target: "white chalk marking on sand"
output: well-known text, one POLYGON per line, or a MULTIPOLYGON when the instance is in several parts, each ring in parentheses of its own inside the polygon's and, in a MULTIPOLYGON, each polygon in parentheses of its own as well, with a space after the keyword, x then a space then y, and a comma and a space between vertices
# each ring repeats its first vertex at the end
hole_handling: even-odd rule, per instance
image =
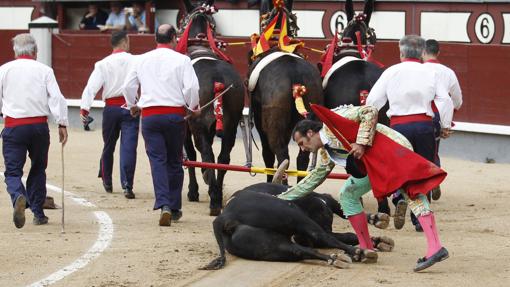
POLYGON ((48 286, 58 281, 80 269, 84 267, 89 263, 100 255, 110 244, 112 240, 114 230, 112 221, 109 215, 103 211, 95 211, 94 213, 100 225, 98 237, 93 246, 84 254, 79 258, 67 266, 57 271, 43 279, 27 286, 30 287, 48 286))
MULTIPOLYGON (((28 287, 37 287, 48 286, 55 283, 78 270, 84 267, 100 255, 110 245, 113 238, 114 229, 111 217, 105 211, 95 211, 94 214, 100 224, 98 237, 93 246, 84 254, 76 260, 67 266, 53 273, 41 280, 28 285, 28 287)), ((96 205, 87 200, 72 193, 64 190, 64 195, 72 200, 79 205, 89 207, 96 207, 96 205)), ((46 188, 58 193, 62 193, 62 188, 50 184, 46 184, 46 188)), ((0 177, 4 177, 3 174, 0 173, 0 177)), ((27 181, 24 177, 23 181, 27 181)))

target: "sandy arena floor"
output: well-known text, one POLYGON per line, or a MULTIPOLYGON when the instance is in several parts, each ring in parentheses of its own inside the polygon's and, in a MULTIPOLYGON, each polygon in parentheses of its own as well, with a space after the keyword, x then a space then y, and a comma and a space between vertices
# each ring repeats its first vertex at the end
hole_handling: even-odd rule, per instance
MULTIPOLYGON (((40 280, 72 263, 89 250, 96 242, 100 226, 94 212, 105 211, 113 222, 113 239, 104 252, 95 254, 96 258, 80 269, 57 282, 53 286, 275 286, 463 286, 510 286, 510 212, 508 206, 510 199, 509 175, 510 165, 476 163, 444 158, 443 163, 449 175, 443 186, 443 197, 433 204, 443 244, 450 250, 450 258, 420 274, 413 273, 412 269, 417 258, 423 256, 426 248, 425 238, 414 231, 409 221, 402 230, 396 232, 391 225, 387 230, 370 229, 373 235, 383 234, 396 239, 395 252, 380 254, 376 265, 356 264, 345 270, 334 269, 320 262, 286 263, 255 262, 229 256, 226 268, 219 271, 201 271, 197 269, 214 258, 218 252, 211 225, 213 218, 208 215, 208 200, 206 185, 200 180, 201 203, 183 202, 184 218, 167 229, 158 226, 159 211, 152 211, 154 198, 148 162, 141 136, 138 152, 138 163, 135 181, 136 200, 128 200, 123 197, 119 185, 118 160, 114 169, 114 194, 106 194, 96 174, 102 143, 100 130, 89 132, 71 129, 69 142, 65 150, 66 190, 91 202, 95 207, 79 205, 70 198, 66 198, 66 234, 61 234, 60 209, 47 211, 51 223, 45 226, 33 226, 31 212, 27 210, 27 223, 23 229, 17 230, 12 223, 12 208, 4 184, 0 184, 0 252, 3 265, 0 269, 0 286, 25 286, 40 280)), ((60 147, 57 143, 57 134, 53 128, 47 175, 49 184, 59 186, 61 181, 60 147)), ((225 184, 226 196, 245 186, 266 180, 264 176, 251 177, 247 174, 227 173, 225 184)), ((329 180, 316 191, 336 194, 341 186, 341 181, 329 180)), ((243 142, 238 141, 232 155, 232 164, 244 164, 243 142)), ((347 221, 336 218, 334 228, 340 231, 350 231, 347 221)), ((376 201, 367 197, 364 201, 369 212, 376 210, 376 201)), ((255 164, 262 165, 261 154, 255 150, 255 164)), ((60 195, 53 191, 49 192, 60 206, 60 195)), ((294 145, 291 154, 297 154, 294 145)), ((182 193, 185 200, 187 190, 182 193)), ((2 161, 0 170, 4 170, 2 161)))

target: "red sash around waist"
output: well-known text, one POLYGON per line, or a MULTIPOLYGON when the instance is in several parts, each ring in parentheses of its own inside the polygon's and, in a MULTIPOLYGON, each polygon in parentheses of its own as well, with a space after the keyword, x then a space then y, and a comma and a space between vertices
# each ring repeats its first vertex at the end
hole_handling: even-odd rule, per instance
POLYGON ((392 116, 390 120, 390 126, 392 126, 400 124, 405 124, 415 122, 423 122, 432 121, 431 117, 425 114, 413 114, 415 115, 396 116, 392 116))
POLYGON ((18 126, 34 124, 45 123, 47 122, 47 116, 40 116, 38 117, 17 118, 6 117, 5 120, 5 127, 9 128, 18 126))
POLYGON ((108 106, 121 106, 125 104, 126 102, 124 97, 122 96, 117 96, 119 97, 114 97, 106 99, 105 100, 105 105, 108 106))
POLYGON ((179 115, 184 116, 186 115, 186 111, 184 107, 162 106, 153 106, 149 107, 143 108, 141 113, 142 117, 146 117, 154 115, 176 114, 179 115))

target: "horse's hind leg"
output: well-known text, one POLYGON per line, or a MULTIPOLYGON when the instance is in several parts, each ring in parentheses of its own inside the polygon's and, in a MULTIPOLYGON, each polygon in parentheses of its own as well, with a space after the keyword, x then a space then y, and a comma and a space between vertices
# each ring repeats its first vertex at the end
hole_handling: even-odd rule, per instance
MULTIPOLYGON (((263 131, 261 133, 259 129, 259 133, 261 141, 262 151, 264 162, 266 167, 271 168, 275 167, 274 166, 275 160, 275 155, 272 151, 269 145, 269 143, 266 135, 263 131)), ((272 182, 273 176, 271 175, 267 175, 267 182, 272 182)))
MULTIPOLYGON (((189 201, 195 202, 199 202, 199 192, 198 194, 199 187, 196 179, 195 168, 189 166, 188 170, 189 176, 188 193, 187 196, 189 201)), ((191 161, 196 161, 196 153, 195 149, 193 145, 191 132, 188 126, 186 133, 184 145, 188 159, 191 161)))
MULTIPOLYGON (((301 150, 300 149, 296 160, 298 170, 305 170, 308 168, 310 152, 306 152, 301 150)), ((300 177, 296 180, 299 182, 302 178, 303 177, 300 177)))
MULTIPOLYGON (((229 164, 231 159, 230 154, 235 143, 237 128, 239 121, 239 117, 235 116, 235 120, 225 117, 224 124, 224 134, 221 143, 221 150, 217 160, 218 163, 225 164, 229 164)), ((217 180, 216 182, 219 193, 218 197, 223 199, 223 183, 226 171, 222 170, 218 170, 217 175, 217 180)), ((220 206, 221 208, 221 201, 220 206)))

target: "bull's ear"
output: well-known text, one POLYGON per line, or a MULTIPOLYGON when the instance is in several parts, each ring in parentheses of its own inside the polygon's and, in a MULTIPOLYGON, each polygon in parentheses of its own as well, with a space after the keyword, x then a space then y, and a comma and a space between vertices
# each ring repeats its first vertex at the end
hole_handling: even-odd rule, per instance
POLYGON ((347 20, 348 22, 352 20, 354 16, 353 0, 346 0, 345 5, 345 12, 347 16, 347 20))
POLYGON ((196 7, 192 4, 190 0, 183 0, 185 7, 187 11, 187 13, 191 13, 196 7))
POLYGON ((293 0, 285 0, 284 3, 285 1, 285 6, 286 8, 289 12, 292 11, 293 5, 293 0))
POLYGON ((363 13, 366 15, 365 22, 368 26, 371 18, 371 15, 374 9, 374 4, 375 0, 365 0, 364 11, 363 13))

